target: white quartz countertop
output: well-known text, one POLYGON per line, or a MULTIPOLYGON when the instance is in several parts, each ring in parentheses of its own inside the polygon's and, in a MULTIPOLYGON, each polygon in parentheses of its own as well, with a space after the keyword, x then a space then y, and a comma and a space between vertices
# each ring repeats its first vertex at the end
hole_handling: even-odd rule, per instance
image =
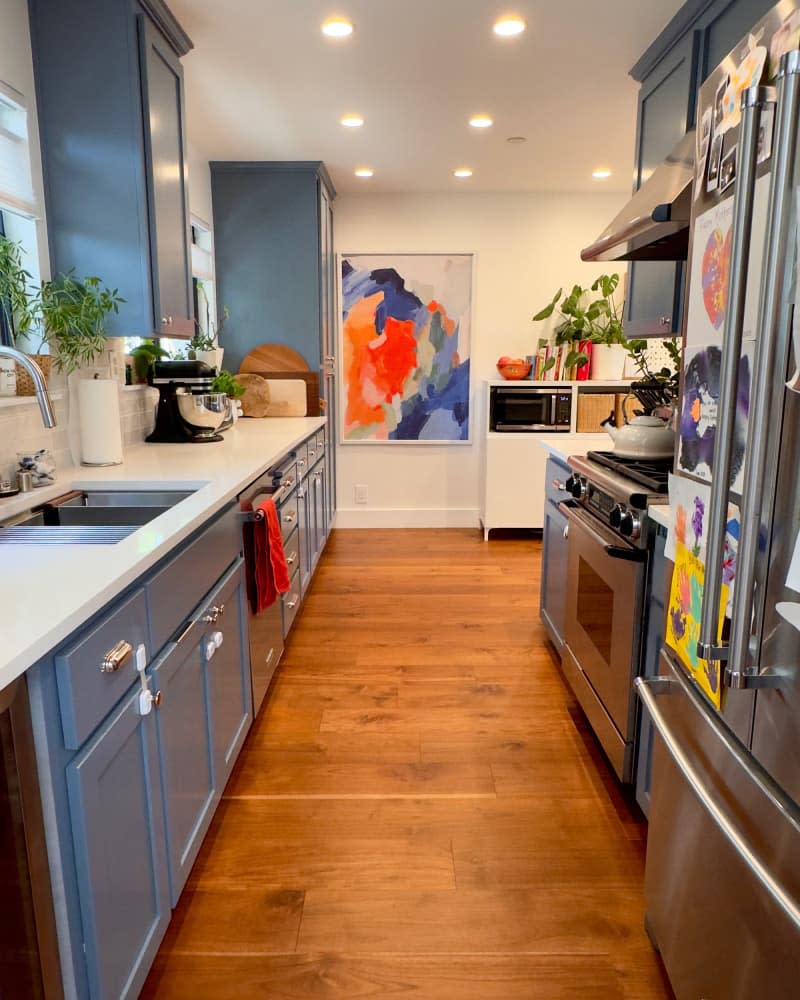
POLYGON ((537 436, 537 444, 554 456, 564 461, 571 455, 585 455, 588 450, 608 450, 613 446, 609 434, 603 433, 562 433, 544 434, 537 436))
POLYGON ((325 417, 309 418, 241 419, 226 433, 223 441, 205 444, 144 444, 126 450, 123 465, 104 469, 77 467, 59 469, 55 485, 0 501, 0 521, 76 488, 191 489, 197 492, 114 545, 3 545, 0 549, 0 691, 165 556, 174 547, 297 444, 325 424, 325 417))
POLYGON ((650 505, 647 509, 648 517, 660 525, 669 530, 671 523, 671 508, 669 504, 661 504, 659 505, 650 505))

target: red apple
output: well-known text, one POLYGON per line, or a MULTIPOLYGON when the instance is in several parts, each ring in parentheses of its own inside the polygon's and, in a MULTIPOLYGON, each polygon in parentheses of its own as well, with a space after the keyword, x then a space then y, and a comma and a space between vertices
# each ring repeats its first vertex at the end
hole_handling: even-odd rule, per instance
POLYGON ((497 366, 501 367, 515 362, 508 356, 501 356, 497 362, 497 366))

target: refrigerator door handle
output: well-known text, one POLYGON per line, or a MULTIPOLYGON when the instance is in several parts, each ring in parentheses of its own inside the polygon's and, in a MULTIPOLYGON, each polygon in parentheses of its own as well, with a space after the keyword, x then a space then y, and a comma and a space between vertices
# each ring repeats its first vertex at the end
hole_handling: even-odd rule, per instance
POLYGON ((720 661, 727 660, 727 646, 718 644, 718 629, 724 548, 726 531, 732 450, 734 441, 739 368, 744 320, 756 174, 758 137, 761 111, 776 100, 774 88, 755 87, 743 93, 741 126, 736 156, 737 174, 733 208, 732 239, 727 302, 724 325, 717 424, 714 445, 708 533, 698 652, 702 659, 720 661))
POLYGON ((757 323, 758 336, 750 396, 740 523, 740 533, 731 617, 729 653, 723 679, 728 688, 745 689, 779 685, 780 678, 768 673, 761 674, 751 660, 753 620, 758 631, 761 615, 755 604, 756 568, 764 518, 771 519, 772 490, 767 489, 773 471, 768 475, 768 459, 777 406, 782 404, 772 389, 777 376, 778 386, 784 384, 791 329, 791 312, 785 294, 792 284, 794 253, 787 250, 794 214, 793 191, 800 102, 800 52, 793 51, 782 58, 777 81, 777 105, 765 248, 757 323))
MULTIPOLYGON (((719 806, 710 793, 671 729, 658 704, 658 694, 669 693, 670 687, 679 685, 678 681, 662 677, 649 680, 639 677, 634 680, 637 692, 668 752, 689 786, 717 827, 769 895, 800 932, 800 904, 790 896, 752 850, 733 822, 719 806)), ((724 742, 729 743, 728 737, 717 733, 724 742)), ((736 748, 738 758, 741 752, 736 748)))

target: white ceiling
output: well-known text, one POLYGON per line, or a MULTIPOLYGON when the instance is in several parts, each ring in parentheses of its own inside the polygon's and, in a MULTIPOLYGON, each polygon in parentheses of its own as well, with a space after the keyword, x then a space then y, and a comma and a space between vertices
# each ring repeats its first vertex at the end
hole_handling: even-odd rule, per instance
POLYGON ((170 6, 196 47, 184 60, 189 138, 207 159, 324 160, 339 192, 522 191, 631 191, 637 86, 627 72, 682 4, 683 0, 524 0, 510 8, 525 17, 529 28, 520 38, 498 39, 490 30, 496 18, 510 9, 495 0, 229 0, 170 0, 170 6), (321 35, 320 23, 331 15, 345 15, 357 26, 350 39, 332 40, 321 35), (488 112, 495 120, 493 129, 472 130, 466 122, 474 112, 488 112), (338 124, 341 114, 358 111, 367 121, 362 129, 347 129, 338 124), (613 169, 613 176, 603 183, 591 179, 591 171, 600 164, 613 169), (365 182, 352 176, 356 165, 373 166, 376 175, 365 182), (453 168, 470 165, 475 175, 465 182, 452 178, 453 168), (523 145, 507 144, 507 136, 527 136, 523 145))

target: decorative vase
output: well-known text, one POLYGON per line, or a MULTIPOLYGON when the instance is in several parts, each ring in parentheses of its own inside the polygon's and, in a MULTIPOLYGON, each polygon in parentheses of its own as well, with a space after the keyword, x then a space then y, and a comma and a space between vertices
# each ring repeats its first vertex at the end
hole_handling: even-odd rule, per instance
POLYGON ((627 355, 625 349, 619 344, 607 345, 594 343, 592 347, 591 362, 591 380, 616 381, 622 379, 627 355))
MULTIPOLYGON (((34 396, 36 392, 33 380, 29 372, 19 364, 16 364, 16 396, 34 396)), ((33 354, 29 357, 39 366, 46 382, 49 378, 52 360, 51 355, 33 354)))
POLYGON ((222 360, 224 349, 220 348, 204 351, 196 351, 196 360, 201 361, 214 368, 219 372, 222 367, 222 360))

